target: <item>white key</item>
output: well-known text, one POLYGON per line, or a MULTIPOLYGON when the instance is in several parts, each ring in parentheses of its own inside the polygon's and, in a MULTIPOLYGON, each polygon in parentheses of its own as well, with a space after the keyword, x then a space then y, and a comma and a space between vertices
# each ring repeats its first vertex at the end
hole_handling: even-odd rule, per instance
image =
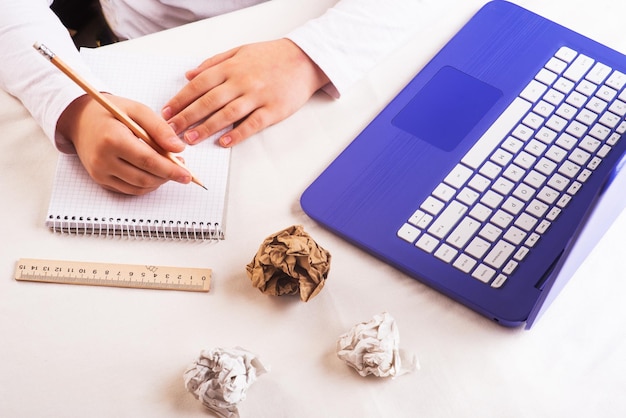
POLYGON ((522 91, 519 96, 527 100, 532 103, 536 102, 547 89, 546 85, 536 80, 532 80, 522 91))
POLYGON ((524 143, 521 141, 511 136, 510 136, 503 142, 502 147, 504 149, 512 153, 512 154, 516 154, 522 147, 524 143))
POLYGON ((561 197, 557 203, 557 206, 561 208, 562 208, 566 207, 569 202, 570 202, 572 197, 569 195, 565 194, 561 196, 561 197))
POLYGON ((592 159, 587 166, 590 170, 595 170, 599 166, 602 161, 602 159, 598 157, 593 157, 592 159))
POLYGON ((586 182, 592 173, 593 172, 587 169, 583 169, 577 178, 577 182, 578 181, 582 183, 586 182))
POLYGON ((475 237, 466 248, 466 252, 479 260, 486 253, 490 246, 488 242, 483 239, 479 237, 475 237))
POLYGON ((520 212, 524 205, 524 203, 518 199, 512 196, 509 196, 504 203, 503 202, 502 208, 508 212, 514 215, 516 215, 520 212))
POLYGON ((469 273, 473 268, 476 264, 476 260, 470 257, 465 254, 461 254, 455 261, 452 265, 465 273, 469 273))
POLYGON ((594 60, 580 53, 563 74, 567 78, 575 82, 581 80, 588 71, 592 66, 594 64, 594 60))
POLYGON ((509 163, 513 156, 512 154, 508 152, 503 149, 499 148, 494 153, 491 157, 490 160, 501 166, 505 166, 509 163))
POLYGON ((549 208, 546 204, 536 199, 533 199, 527 207, 526 210, 528 213, 538 218, 541 218, 546 213, 549 208))
POLYGON ((416 240, 420 233, 419 229, 418 229, 411 225, 407 223, 406 223, 398 230, 397 235, 399 237, 410 243, 412 243, 416 240))
POLYGON ((579 147, 591 153, 593 153, 597 150, 601 143, 601 142, 596 139, 595 139, 590 136, 587 136, 580 142, 579 147))
POLYGON ((530 112, 523 120, 523 124, 535 130, 539 128, 543 123, 544 122, 544 118, 532 112, 530 112))
POLYGON ((500 173, 501 169, 502 168, 490 161, 488 161, 480 168, 479 172, 483 175, 491 179, 494 179, 500 173))
POLYGON ((462 248, 475 234, 478 229, 482 224, 470 217, 465 217, 452 232, 446 241, 457 248, 462 248))
POLYGON ((599 121, 601 123, 606 126, 610 128, 614 128, 620 121, 620 116, 611 112, 605 112, 601 117, 599 121))
POLYGON ((483 196, 480 200, 481 202, 482 203, 491 208, 494 209, 499 206, 503 199, 503 196, 500 195, 492 190, 488 190, 483 196))
POLYGON ((578 92, 574 92, 570 94, 566 100, 567 103, 575 107, 575 108, 579 108, 583 107, 583 106, 587 100, 586 96, 578 92))
POLYGON ((554 221, 559 216, 562 211, 561 209, 557 207, 553 207, 550 211, 546 216, 546 219, 550 221, 554 221))
POLYGON ((438 258, 447 263, 450 263, 458 253, 459 252, 455 249, 445 244, 443 244, 435 251, 434 255, 438 258))
POLYGON ((535 138, 546 144, 549 144, 553 142, 557 136, 556 132, 546 127, 542 127, 535 136, 535 138))
POLYGON ((546 68, 558 74, 561 74, 565 69, 567 67, 567 63, 559 59, 553 57, 549 60, 545 66, 545 68, 546 68))
POLYGON ((588 97, 594 94, 597 88, 597 85, 587 80, 582 80, 576 87, 576 91, 588 97))
POLYGON ((435 189, 432 193, 432 195, 444 202, 448 202, 454 195, 457 191, 455 189, 443 183, 440 183, 435 189))
POLYGON ((555 162, 560 162, 566 157, 567 153, 566 151, 558 146, 554 145, 549 148, 545 155, 546 157, 555 162))
POLYGON ((570 180, 564 176, 560 174, 557 173, 552 176, 548 182, 548 185, 553 188, 557 190, 562 192, 567 186, 570 180))
POLYGON ((577 144, 578 140, 574 137, 573 136, 566 133, 560 135, 556 142, 556 144, 567 150, 572 150, 573 146, 577 144))
POLYGON ((521 179, 525 173, 525 170, 518 166, 514 164, 510 164, 505 170, 503 174, 503 176, 513 181, 513 182, 517 182, 521 180, 521 179))
POLYGON ((453 187, 457 189, 461 188, 466 181, 470 178, 473 173, 471 169, 460 164, 457 164, 449 173, 444 180, 444 182, 453 187))
POLYGON ((626 103, 620 100, 617 100, 613 102, 609 108, 610 111, 621 117, 623 117, 626 113, 626 103))
POLYGON ((613 133, 607 140, 606 143, 611 146, 613 146, 620 140, 621 136, 621 135, 617 133, 613 133))
POLYGON ((513 193, 514 197, 515 196, 523 201, 529 201, 534 195, 536 191, 535 189, 528 185, 523 183, 520 183, 513 193))
POLYGON ((485 283, 487 283, 492 279, 496 272, 495 270, 483 264, 480 264, 474 271, 471 276, 485 283))
POLYGON ((626 83, 626 75, 616 70, 609 77, 606 82, 606 84, 615 89, 619 91, 623 88, 626 83))
POLYGON ((549 85, 553 83, 557 78, 557 74, 544 68, 543 68, 536 74, 535 79, 542 83, 546 85, 549 85))
POLYGON ((519 125, 515 127, 511 134, 515 137, 523 141, 525 141, 529 139, 532 135, 533 134, 533 130, 523 124, 519 124, 519 125))
POLYGON ((572 119, 575 115, 577 111, 577 108, 567 103, 562 103, 558 108, 556 112, 556 114, 567 120, 568 120, 572 119))
POLYGON ((608 128, 598 123, 597 123, 589 130, 589 134, 600 140, 604 140, 608 137, 611 132, 612 131, 608 128))
POLYGON ((533 109, 534 112, 544 117, 548 117, 554 110, 555 106, 541 99, 533 109))
POLYGON ((517 97, 466 154, 461 161, 471 168, 477 169, 496 146, 531 107, 531 103, 517 97))
POLYGON ((587 130, 587 126, 577 121, 573 121, 573 122, 569 124, 566 130, 566 132, 575 137, 579 139, 585 134, 587 130))
POLYGON ((576 148, 570 155, 568 159, 573 162, 577 164, 582 166, 583 165, 588 161, 591 156, 591 154, 587 152, 580 148, 576 148))
POLYGON ((505 266, 502 270, 502 272, 506 275, 510 275, 514 272, 518 265, 518 264, 516 261, 512 260, 510 260, 505 266))
POLYGON ((527 233, 522 230, 521 229, 514 226, 512 226, 512 227, 508 229, 503 238, 505 239, 513 244, 517 245, 521 243, 526 237, 527 233))
POLYGON ((437 215, 443 208, 445 204, 439 200, 431 196, 430 196, 426 198, 426 199, 420 206, 421 209, 433 215, 437 215))
POLYGON ((434 221, 428 229, 428 232, 438 238, 443 238, 452 229, 465 213, 467 211, 468 207, 457 201, 452 201, 434 221))
POLYGON ((522 213, 515 221, 515 225, 526 231, 530 231, 533 229, 536 224, 538 220, 535 218, 526 213, 522 213))
POLYGON ((554 115, 550 117, 546 123, 546 126, 553 130, 557 132, 561 132, 565 127, 567 124, 567 120, 557 115, 554 115))
POLYGON ((473 205, 479 197, 479 193, 476 192, 467 187, 464 187, 459 193, 457 196, 457 200, 469 206, 473 205))
POLYGON ((601 86, 596 93, 596 97, 597 97, 607 102, 611 102, 616 96, 617 95, 617 91, 607 86, 601 86))
POLYGON ((590 126, 595 122, 598 117, 598 115, 594 112, 588 109, 582 109, 576 117, 576 120, 588 126, 590 126))
POLYGON ((514 185, 515 184, 503 177, 501 177, 495 181, 493 185, 493 190, 498 193, 503 195, 507 195, 513 189, 514 185))
POLYGON ((604 144, 600 149, 597 154, 600 158, 605 158, 611 150, 612 149, 610 145, 604 144))
POLYGON ((432 253, 432 251, 436 248, 439 243, 439 241, 433 237, 427 234, 422 234, 422 235, 417 241, 415 245, 417 247, 428 253, 432 253))
POLYGON ((487 264, 497 269, 498 269, 509 259, 516 247, 513 245, 503 240, 499 240, 487 255, 483 261, 487 264))
POLYGON ((426 216, 426 213, 420 209, 417 209, 411 216, 408 221, 411 225, 418 226, 423 217, 426 216))
POLYGON ((494 242, 499 238, 503 231, 502 229, 490 223, 485 224, 479 233, 479 236, 491 242, 494 242))
POLYGON ((523 151, 522 150, 517 156, 514 161, 516 165, 517 165, 525 169, 529 169, 534 163, 537 159, 535 157, 523 151))
POLYGON ((581 182, 575 181, 571 183, 571 184, 567 191, 568 194, 573 196, 574 195, 579 191, 582 186, 581 182))
POLYGON ((543 154, 547 147, 545 144, 535 139, 534 139, 530 141, 529 141, 525 147, 524 150, 537 157, 543 154))
POLYGON ((564 94, 554 89, 550 89, 543 97, 543 100, 555 106, 557 106, 564 100, 565 96, 564 94))
POLYGON ((605 110, 608 105, 608 103, 601 99, 597 97, 592 97, 587 103, 585 107, 593 111, 598 114, 602 113, 605 110))
POLYGON ((571 81, 561 76, 553 86, 555 89, 565 94, 569 93, 572 89, 574 89, 575 84, 571 81))
POLYGON ((486 206, 479 203, 479 204, 475 205, 470 211, 469 215, 478 220, 482 222, 486 221, 489 217, 490 215, 491 217, 492 210, 490 209, 486 206))
POLYGON ((532 248, 538 241, 540 237, 540 235, 536 233, 531 233, 525 243, 526 246, 532 248))
POLYGON ((563 163, 559 168, 558 172, 569 178, 573 178, 577 175, 581 168, 580 166, 568 160, 563 163))
POLYGON ((566 63, 570 63, 577 55, 576 51, 568 47, 564 46, 563 46, 556 52, 555 57, 556 57, 566 62, 566 63))
MULTIPOLYGON (((557 166, 555 162, 548 159, 544 157, 543 156, 535 166, 535 169, 541 173, 547 176, 551 174, 556 170, 557 166)), ((565 155, 565 153, 563 153, 563 158, 565 155)))
POLYGON ((490 185, 491 181, 485 177, 479 174, 474 175, 468 184, 471 188, 479 192, 484 192, 487 188, 490 185))
POLYGON ((612 70, 612 68, 602 63, 597 62, 589 72, 585 78, 593 83, 598 84, 602 83, 610 74, 612 70))
POLYGON ((522 261, 528 254, 530 251, 528 247, 520 247, 516 253, 515 254, 513 258, 518 261, 522 261))
POLYGON ((495 289, 501 288, 504 284, 508 278, 509 277, 503 274, 499 274, 494 280, 491 284, 491 287, 495 289))
POLYGON ((544 186, 539 192, 537 195, 537 198, 548 204, 553 204, 559 196, 561 194, 555 190, 548 186, 544 186))
POLYGON ((535 189, 537 189, 543 185, 546 180, 546 176, 534 170, 531 170, 524 179, 524 183, 525 183, 531 186, 535 189))
POLYGON ((536 232, 540 234, 544 234, 551 225, 551 222, 547 221, 548 220, 544 220, 537 226, 536 231, 536 232))
POLYGON ((500 209, 495 213, 490 220, 492 223, 501 228, 507 228, 509 224, 513 221, 513 216, 504 211, 500 209))

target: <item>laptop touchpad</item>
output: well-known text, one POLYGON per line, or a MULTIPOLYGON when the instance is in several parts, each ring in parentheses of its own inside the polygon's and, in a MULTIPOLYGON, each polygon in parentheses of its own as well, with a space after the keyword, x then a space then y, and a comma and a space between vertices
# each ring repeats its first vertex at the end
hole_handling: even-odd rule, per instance
POLYGON ((452 151, 502 95, 500 90, 465 73, 449 66, 445 66, 429 81, 393 119, 392 124, 401 129, 446 151, 452 151))

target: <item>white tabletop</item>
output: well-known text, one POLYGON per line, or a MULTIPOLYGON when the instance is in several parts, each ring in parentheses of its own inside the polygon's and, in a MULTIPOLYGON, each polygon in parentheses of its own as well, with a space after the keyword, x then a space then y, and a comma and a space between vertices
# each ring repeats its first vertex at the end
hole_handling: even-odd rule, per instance
MULTIPOLYGON (((623 265, 626 212, 621 215, 532 331, 502 328, 337 238, 307 217, 298 205, 301 192, 482 4, 480 0, 441 0, 424 12, 431 15, 408 44, 391 55, 338 101, 319 93, 295 115, 233 148, 225 241, 214 244, 70 236, 51 233, 44 225, 56 161, 55 150, 18 101, 0 91, 0 122, 4 152, 0 153, 2 208, 0 266, 0 417, 208 417, 209 413, 184 389, 182 373, 204 348, 241 346, 259 355, 272 370, 253 384, 240 408, 243 417, 524 417, 623 416, 626 411, 626 306, 623 302, 626 283, 623 265), (12 280, 16 261, 21 257, 154 265, 209 267, 215 272, 210 293, 201 293, 26 283, 12 280), (265 237, 292 224, 301 224, 333 257, 329 278, 323 291, 310 302, 266 296, 251 286, 244 269, 265 237), (354 325, 384 310, 395 316, 400 332, 400 348, 418 354, 421 370, 392 379, 362 378, 336 357, 336 339, 354 325)), ((208 56, 242 43, 274 38, 324 10, 333 0, 292 1, 274 0, 260 6, 114 46, 119 49, 208 56)), ((626 38, 623 34, 626 5, 612 0, 520 1, 516 2, 626 53, 626 38)))

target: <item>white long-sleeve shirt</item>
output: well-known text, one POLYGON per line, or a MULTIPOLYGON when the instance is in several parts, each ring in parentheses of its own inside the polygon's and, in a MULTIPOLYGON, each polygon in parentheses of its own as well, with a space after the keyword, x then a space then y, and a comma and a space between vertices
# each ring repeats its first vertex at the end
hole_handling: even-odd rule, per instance
MULTIPOLYGON (((51 0, 0 0, 0 87, 19 98, 61 152, 73 152, 72 145, 56 134, 57 121, 67 106, 84 92, 32 49, 33 42, 42 40, 71 66, 98 88, 106 91, 106 86, 94 76, 82 61, 67 32, 49 7, 51 0)), ((405 41, 413 29, 425 0, 340 0, 321 16, 284 35, 299 46, 329 77, 331 84, 325 90, 334 97, 338 97, 389 52, 405 41)), ((122 38, 132 38, 252 5, 267 0, 101 0, 105 15, 115 33, 122 38)))

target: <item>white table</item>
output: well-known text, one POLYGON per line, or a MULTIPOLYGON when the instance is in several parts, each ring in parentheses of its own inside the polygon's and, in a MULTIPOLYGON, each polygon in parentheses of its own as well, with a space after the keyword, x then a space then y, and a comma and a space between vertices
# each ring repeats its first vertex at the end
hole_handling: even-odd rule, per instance
MULTIPOLYGON (((51 233, 43 226, 56 162, 56 152, 18 101, 0 91, 0 121, 2 140, 0 295, 0 417, 207 417, 207 412, 183 387, 182 373, 204 348, 242 346, 256 353, 272 369, 252 386, 240 408, 243 417, 526 417, 623 416, 626 411, 626 321, 624 256, 626 227, 626 212, 621 215, 535 328, 528 332, 496 325, 350 245, 320 227, 305 215, 298 204, 301 192, 387 102, 484 2, 477 0, 441 0, 428 9, 429 17, 413 38, 338 101, 319 94, 293 116, 233 149, 227 220, 228 240, 213 244, 66 236, 51 233), (214 276, 210 294, 27 283, 13 281, 15 262, 22 257, 213 268, 214 276), (334 258, 325 290, 310 302, 265 296, 251 286, 244 269, 265 237, 292 224, 301 224, 334 258), (402 348, 418 354, 422 370, 393 379, 362 378, 335 357, 336 338, 355 324, 387 310, 398 320, 402 348)), ((333 0, 290 1, 275 0, 257 7, 113 46, 121 50, 210 55, 245 42, 274 38, 325 9, 333 0)), ((521 1, 516 2, 626 53, 625 4, 609 0, 521 1)))

